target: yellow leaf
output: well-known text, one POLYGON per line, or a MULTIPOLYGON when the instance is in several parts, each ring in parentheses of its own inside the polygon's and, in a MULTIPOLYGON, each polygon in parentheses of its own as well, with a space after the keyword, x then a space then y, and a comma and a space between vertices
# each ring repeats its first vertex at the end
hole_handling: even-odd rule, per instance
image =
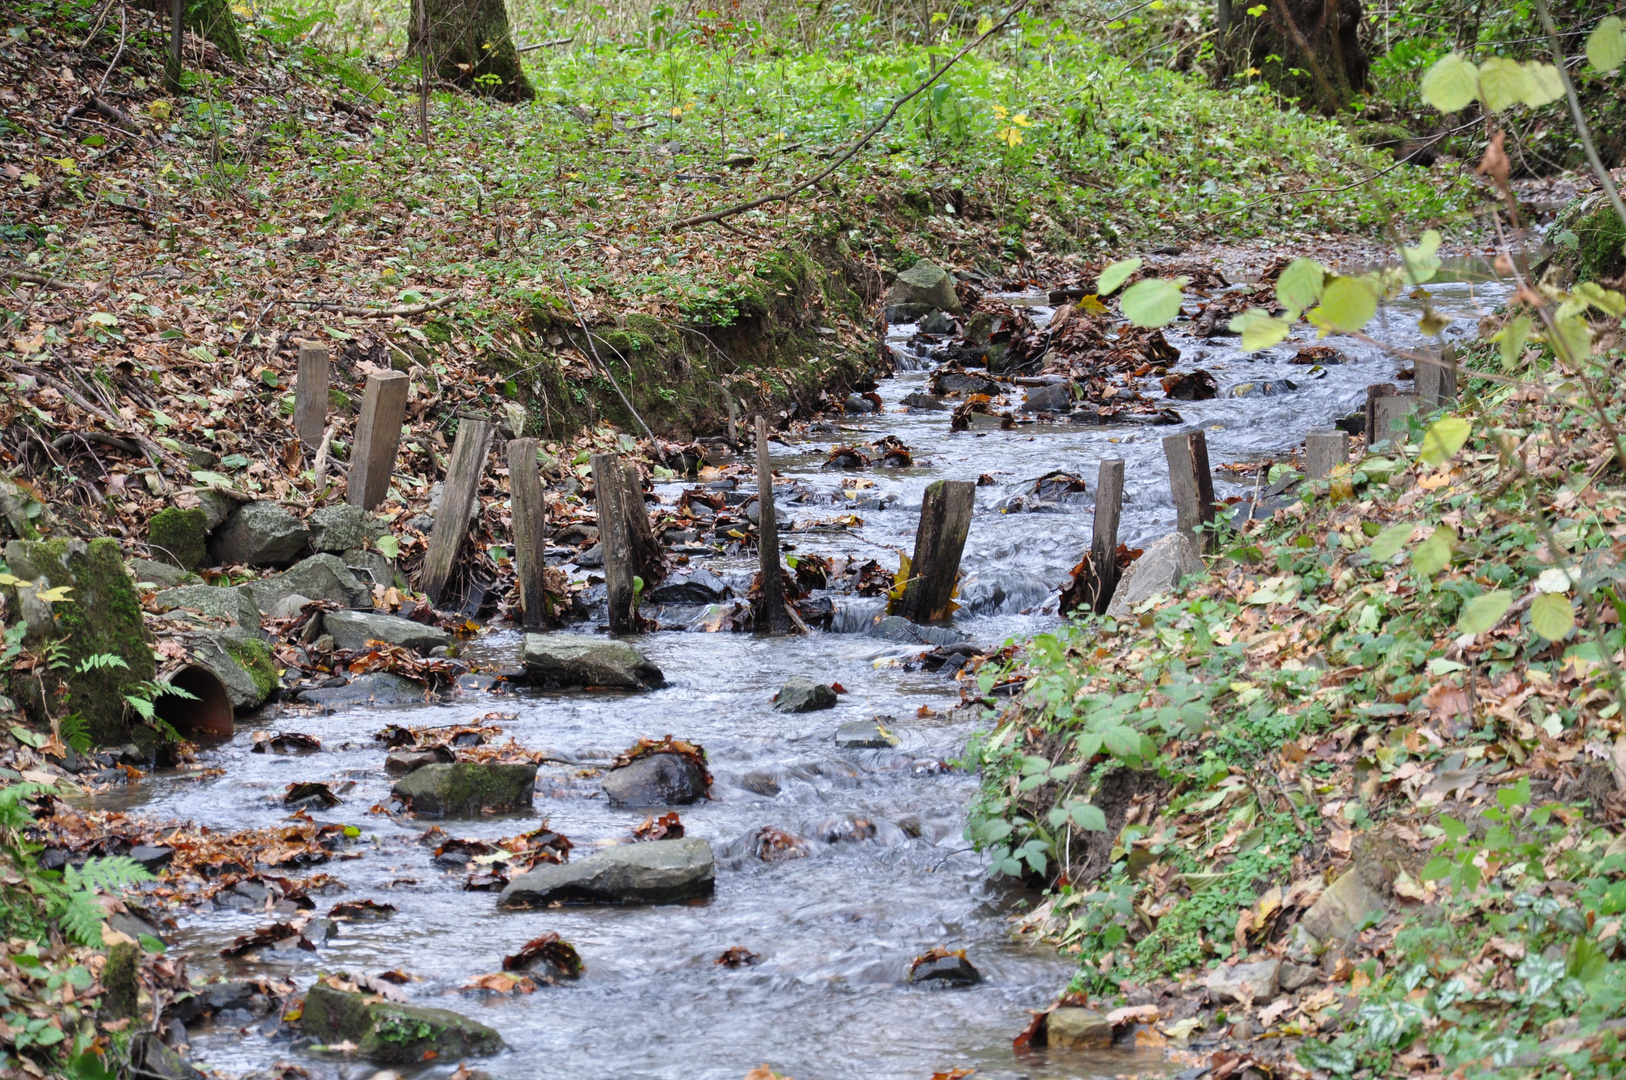
POLYGON ((37 599, 50 603, 65 601, 69 599, 68 594, 74 590, 69 586, 60 586, 42 591, 36 594, 37 599))

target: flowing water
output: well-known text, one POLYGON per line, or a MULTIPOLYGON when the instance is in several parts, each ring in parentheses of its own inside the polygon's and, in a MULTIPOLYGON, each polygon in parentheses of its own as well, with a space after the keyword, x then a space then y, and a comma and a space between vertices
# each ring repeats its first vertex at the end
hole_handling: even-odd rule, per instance
MULTIPOLYGON (((318 898, 319 912, 338 899, 376 898, 400 909, 389 922, 348 924, 319 952, 284 961, 225 961, 218 950, 268 919, 221 909, 187 915, 174 936, 197 974, 274 974, 307 986, 318 972, 407 970, 412 1001, 456 1010, 500 1030, 511 1050, 476 1064, 494 1076, 593 1080, 736 1080, 763 1061, 800 1080, 925 1080, 935 1071, 977 1066, 979 1076, 1079 1078, 1166 1071, 1161 1057, 1144 1051, 1012 1053, 1010 1039, 1067 982, 1075 961, 1011 939, 1009 916, 1024 896, 985 877, 985 863, 962 838, 963 812, 977 779, 950 767, 977 722, 950 680, 900 663, 920 651, 862 635, 881 601, 837 596, 837 631, 776 640, 684 630, 695 609, 658 612, 664 628, 639 642, 670 682, 649 694, 531 692, 512 696, 459 695, 443 705, 312 714, 293 708, 244 722, 230 743, 203 752, 202 764, 224 772, 206 780, 156 776, 105 803, 151 819, 184 818, 218 829, 274 826, 286 816, 278 798, 290 781, 355 781, 341 805, 313 816, 360 827, 359 856, 320 867, 346 884, 344 893, 318 898), (689 834, 710 840, 719 857, 715 899, 695 905, 498 912, 494 893, 461 891, 461 874, 438 871, 417 838, 431 823, 367 813, 390 789, 375 732, 387 724, 439 725, 464 722, 496 710, 506 734, 568 760, 605 762, 640 737, 670 734, 705 745, 716 780, 713 800, 681 810, 689 834), (587 966, 580 981, 509 998, 460 989, 475 975, 499 970, 501 957, 548 930, 575 944, 587 966), (911 959, 932 948, 965 949, 985 981, 965 990, 908 985, 911 959), (774 713, 768 699, 793 674, 845 686, 837 709, 797 716, 774 713), (890 714, 903 741, 897 750, 836 751, 831 733, 842 722, 890 714), (809 857, 765 864, 748 853, 746 838, 768 824, 808 838, 809 857), (304 757, 249 753, 254 729, 302 731, 322 738, 324 750, 304 757), (760 965, 732 970, 713 962, 733 945, 761 954, 760 965), (853 818, 873 824, 873 837, 849 840, 853 818)), ((1127 459, 1122 538, 1133 545, 1170 531, 1174 518, 1160 438, 1177 428, 1055 424, 950 434, 948 412, 900 413, 899 399, 924 387, 931 361, 909 353, 906 327, 892 343, 908 368, 879 387, 886 411, 846 422, 843 433, 775 447, 774 465, 805 499, 778 498, 798 524, 855 511, 862 525, 781 534, 798 551, 879 559, 889 569, 910 545, 924 487, 934 479, 992 477, 979 491, 965 556, 959 630, 993 645, 1055 625, 1056 593, 1088 544, 1096 466, 1107 456, 1127 459), (866 470, 862 501, 841 495, 843 474, 820 469, 832 441, 865 442, 895 434, 915 451, 911 468, 866 470), (1092 492, 1049 512, 1001 513, 996 506, 1054 468, 1084 476, 1092 492)), ((1259 360, 1237 352, 1234 338, 1202 342, 1180 336, 1178 325, 1167 336, 1183 352, 1179 368, 1205 367, 1220 380, 1220 399, 1174 403, 1188 424, 1205 427, 1213 464, 1280 455, 1363 402, 1365 385, 1393 377, 1396 362, 1361 344, 1339 343, 1349 360, 1316 379, 1286 362, 1302 341, 1287 342, 1259 360), (1268 396, 1223 397, 1235 383, 1293 380, 1299 388, 1268 396)), ((594 782, 545 764, 532 816, 441 823, 450 835, 490 840, 532 829, 543 817, 577 844, 577 855, 625 837, 645 812, 608 808, 594 782)), ((233 1074, 296 1061, 316 1075, 371 1076, 365 1064, 334 1064, 260 1028, 219 1024, 191 1032, 194 1059, 233 1074)), ((1455 334, 1469 332, 1488 297, 1461 283, 1431 287, 1455 334)), ((1419 343, 1414 301, 1399 302, 1378 335, 1398 344, 1419 343)), ((520 636, 499 630, 468 647, 470 657, 516 658, 520 636)), ((742 587, 754 568, 749 558, 707 560, 706 565, 742 587)), ((1247 491, 1215 472, 1220 497, 1247 491)), ((682 485, 659 489, 669 503, 682 485)))

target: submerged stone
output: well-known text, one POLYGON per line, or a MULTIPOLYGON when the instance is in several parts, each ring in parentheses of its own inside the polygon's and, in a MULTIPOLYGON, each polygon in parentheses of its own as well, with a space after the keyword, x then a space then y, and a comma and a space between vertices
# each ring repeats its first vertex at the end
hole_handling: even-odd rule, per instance
POLYGON ((488 812, 510 812, 529 809, 532 803, 537 766, 533 763, 485 763, 462 762, 451 764, 432 764, 416 769, 394 785, 392 793, 406 803, 414 813, 429 816, 476 816, 488 812))
POLYGON ((1103 1049, 1111 1046, 1113 1038, 1113 1025, 1104 1015, 1094 1009, 1072 1006, 1064 1006, 1051 1010, 1046 1019, 1047 1045, 1052 1048, 1075 1049, 1103 1049))
POLYGON ((837 704, 837 697, 832 687, 801 677, 793 677, 787 680, 772 700, 776 711, 788 713, 801 713, 832 708, 837 704))
POLYGON ((705 769, 689 757, 679 754, 662 753, 644 756, 606 774, 601 784, 612 806, 662 806, 691 804, 706 796, 708 789, 705 769))
POLYGON ((499 896, 499 907, 510 908, 541 906, 556 902, 575 904, 646 904, 677 903, 710 896, 714 890, 714 858, 710 843, 697 837, 618 845, 569 863, 542 865, 513 880, 499 896))
POLYGON ((632 645, 613 639, 566 633, 532 634, 525 635, 522 650, 522 661, 531 680, 539 685, 601 687, 635 689, 657 687, 665 684, 662 672, 632 645))

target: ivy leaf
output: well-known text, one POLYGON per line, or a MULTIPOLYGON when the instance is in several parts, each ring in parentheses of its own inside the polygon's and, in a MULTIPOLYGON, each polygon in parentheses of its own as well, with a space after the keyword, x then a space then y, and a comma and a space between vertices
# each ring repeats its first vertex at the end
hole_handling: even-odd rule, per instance
POLYGON ((1585 50, 1589 61, 1594 69, 1601 73, 1610 73, 1626 61, 1626 29, 1620 17, 1612 16, 1601 20, 1587 40, 1585 50))
POLYGON ((1279 302, 1290 312, 1302 312, 1321 299, 1328 271, 1319 263, 1309 258, 1298 258, 1291 263, 1277 279, 1276 294, 1279 302))
POLYGON ((1380 532, 1368 549, 1369 557, 1377 564, 1385 564, 1397 554, 1409 539, 1414 527, 1412 523, 1401 523, 1387 528, 1380 532))
POLYGON ((1328 283, 1319 306, 1309 313, 1310 320, 1327 332, 1352 332, 1360 330, 1375 316, 1377 308, 1377 294, 1369 280, 1353 277, 1336 277, 1328 283))
POLYGON ((1241 348, 1245 351, 1256 351, 1271 347, 1285 339, 1291 331, 1291 326, 1287 321, 1277 318, 1260 308, 1253 308, 1231 319, 1228 327, 1241 335, 1241 348))
POLYGON ((1576 624, 1571 600, 1565 595, 1558 593, 1543 593, 1535 598, 1530 607, 1530 623, 1533 630, 1547 641, 1559 641, 1566 637, 1576 624))
POLYGON ((1186 279, 1147 278, 1126 289, 1120 300, 1120 307, 1125 317, 1135 326, 1156 328, 1168 325, 1178 317, 1183 296, 1181 286, 1186 279))
POLYGON ((1105 297, 1116 291, 1144 263, 1141 258, 1136 257, 1114 262, 1103 269, 1098 278, 1096 293, 1097 297, 1105 297))
POLYGON ((1431 424, 1424 436, 1420 457, 1428 465, 1437 467, 1443 464, 1459 451, 1465 443, 1471 430, 1470 421, 1456 416, 1445 416, 1431 424))
POLYGON ((1459 53, 1453 52, 1437 61, 1422 78, 1420 92, 1423 102, 1445 113, 1457 112, 1472 102, 1479 96, 1479 73, 1477 68, 1459 53))
POLYGON ((1459 615, 1456 626, 1459 633, 1473 635, 1484 633, 1495 626, 1511 605, 1513 595, 1507 590, 1495 590, 1476 597, 1465 605, 1459 615))

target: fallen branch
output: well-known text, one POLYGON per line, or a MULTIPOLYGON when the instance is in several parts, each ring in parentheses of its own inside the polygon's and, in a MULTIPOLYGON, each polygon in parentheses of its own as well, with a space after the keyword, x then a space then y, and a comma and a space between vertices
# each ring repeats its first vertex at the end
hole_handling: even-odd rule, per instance
POLYGON ((407 317, 445 308, 456 302, 461 296, 455 293, 440 299, 419 304, 385 308, 377 308, 342 304, 337 302, 294 300, 280 300, 276 303, 307 307, 361 317, 407 317))
POLYGON ((853 157, 890 123, 904 105, 928 89, 959 61, 990 37, 1004 28, 1027 7, 1030 0, 1021 0, 999 22, 965 46, 916 88, 894 102, 890 110, 856 142, 832 162, 824 171, 782 192, 773 193, 717 211, 681 219, 659 227, 661 231, 672 232, 705 222, 720 222, 724 219, 773 202, 788 201, 802 191, 823 181, 853 157))
POLYGON ((28 271, 8 268, 0 271, 0 277, 11 278, 24 282, 54 289, 81 289, 83 285, 28 271))
POLYGON ((567 38, 558 39, 525 45, 521 46, 516 49, 516 53, 524 53, 538 50, 543 48, 559 46, 569 44, 573 41, 573 37, 565 37, 567 38))

